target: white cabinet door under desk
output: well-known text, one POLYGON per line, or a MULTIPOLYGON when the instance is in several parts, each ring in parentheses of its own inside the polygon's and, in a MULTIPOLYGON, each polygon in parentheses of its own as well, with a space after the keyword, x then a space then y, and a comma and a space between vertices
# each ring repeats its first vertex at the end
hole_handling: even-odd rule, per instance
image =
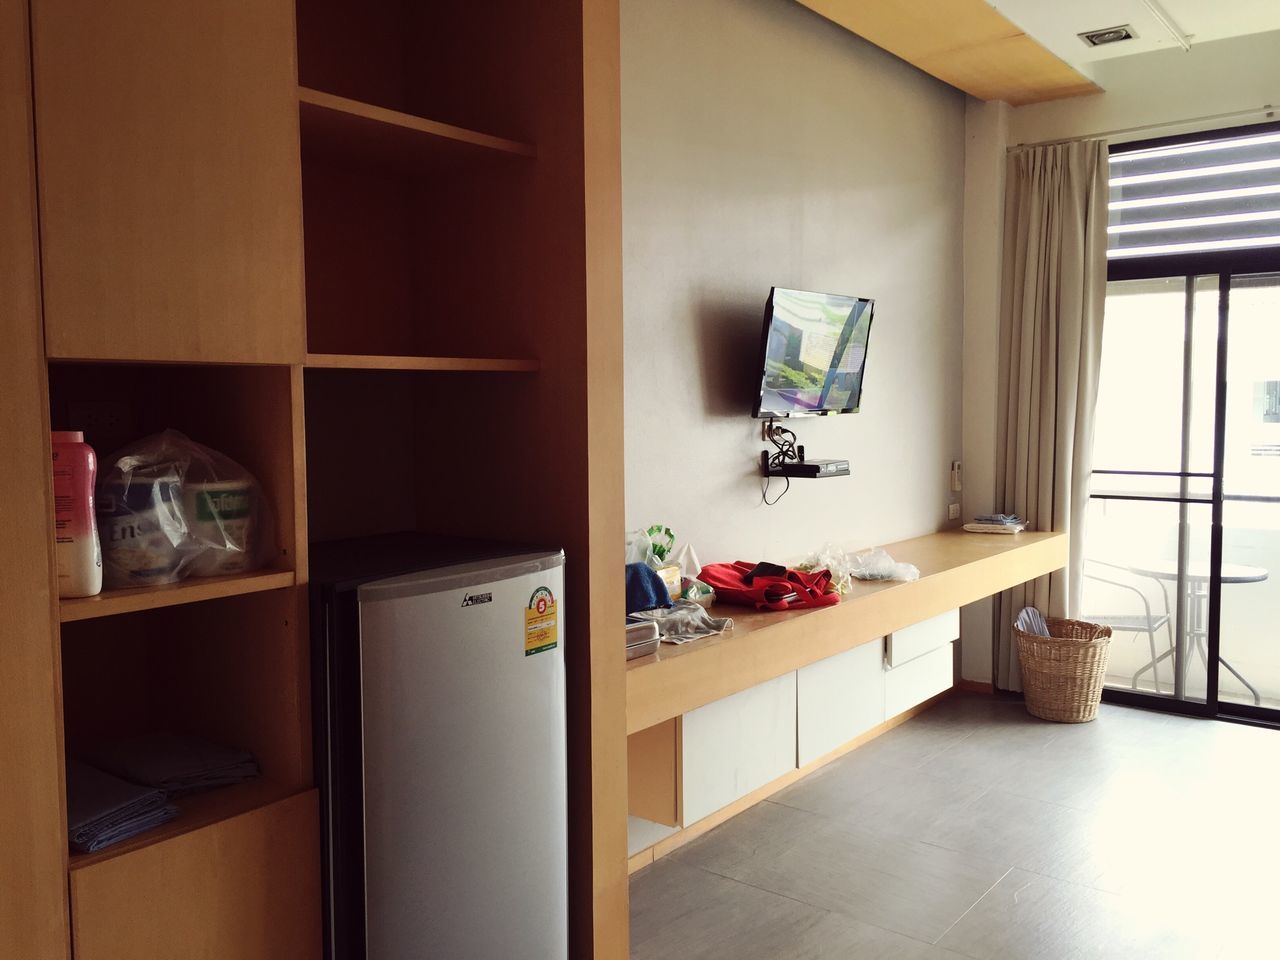
POLYGON ((796 674, 792 672, 683 714, 682 726, 682 824, 687 827, 796 768, 796 674))
POLYGON ((952 687, 954 683, 953 644, 948 643, 897 667, 885 670, 885 690, 884 719, 889 720, 934 696, 952 687))
POLYGON ((878 639, 801 668, 797 673, 797 727, 798 765, 802 767, 835 750, 881 723, 885 718, 885 671, 883 665, 883 640, 878 639))
POLYGON ((960 635, 960 611, 956 609, 894 632, 887 637, 885 643, 885 663, 887 668, 897 668, 916 658, 931 652, 958 639, 960 635))

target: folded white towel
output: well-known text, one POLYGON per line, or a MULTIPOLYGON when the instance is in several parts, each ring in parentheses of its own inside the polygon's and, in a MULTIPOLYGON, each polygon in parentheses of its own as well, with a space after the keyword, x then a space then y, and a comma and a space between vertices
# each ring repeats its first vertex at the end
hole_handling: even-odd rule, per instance
POLYGON ((1049 637, 1050 635, 1045 619, 1039 610, 1033 606, 1027 606, 1019 613, 1015 621, 1015 626, 1025 633, 1038 636, 1049 637))

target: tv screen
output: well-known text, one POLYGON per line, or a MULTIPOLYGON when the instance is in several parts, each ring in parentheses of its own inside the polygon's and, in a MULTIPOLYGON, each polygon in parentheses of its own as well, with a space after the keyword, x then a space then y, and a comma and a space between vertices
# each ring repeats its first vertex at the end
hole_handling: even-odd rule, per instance
POLYGON ((858 412, 874 302, 870 299, 773 287, 766 305, 761 350, 761 384, 753 415, 760 419, 858 412))

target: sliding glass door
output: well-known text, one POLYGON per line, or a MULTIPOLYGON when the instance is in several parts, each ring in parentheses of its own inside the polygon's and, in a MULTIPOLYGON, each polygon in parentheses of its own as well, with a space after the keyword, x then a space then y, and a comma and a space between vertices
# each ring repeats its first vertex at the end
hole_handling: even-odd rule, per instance
POLYGON ((1219 700, 1231 710, 1280 707, 1280 274, 1232 276, 1229 296, 1224 427, 1220 648, 1223 664, 1218 686, 1219 700))
POLYGON ((1114 637, 1107 679, 1109 699, 1158 703, 1191 713, 1235 712, 1268 719, 1280 704, 1280 275, 1213 274, 1113 281, 1108 285, 1081 616, 1111 625, 1114 637))
POLYGON ((1108 687, 1196 703, 1208 702, 1208 594, 1213 525, 1214 419, 1219 327, 1218 276, 1113 281, 1108 287, 1099 396, 1095 420, 1094 462, 1082 597, 1084 618, 1111 625, 1114 637, 1107 679, 1108 687))
POLYGON ((1280 122, 1111 146, 1109 160, 1107 291, 1081 615, 1113 626, 1106 697, 1188 713, 1239 717, 1280 723, 1280 272, 1280 122))

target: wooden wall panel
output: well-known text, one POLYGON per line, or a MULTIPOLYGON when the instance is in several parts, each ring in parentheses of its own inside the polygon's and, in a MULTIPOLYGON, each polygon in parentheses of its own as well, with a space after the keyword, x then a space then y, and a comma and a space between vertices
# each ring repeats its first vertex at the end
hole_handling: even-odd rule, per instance
POLYGON ((669 826, 679 826, 681 822, 680 800, 681 796, 680 774, 681 770, 681 718, 677 717, 630 735, 627 739, 628 795, 628 811, 631 815, 669 826))
POLYGON ((60 684, 52 529, 50 458, 39 292, 27 5, 23 0, 8 0, 0 5, 0 195, 0 399, 0 446, 5 452, 5 466, 0 471, 0 502, 5 534, 0 556, 0 795, 0 953, 6 957, 57 960, 68 956, 65 811, 63 801, 60 684))
POLYGON ((47 346, 52 357, 301 363, 303 347, 301 212, 293 3, 288 0, 117 0, 111 3, 35 0, 32 13, 47 346))
POLYGON ((77 869, 71 875, 76 960, 138 960, 142 958, 234 958, 238 960, 318 960, 321 942, 317 793, 313 790, 172 839, 77 869))
POLYGON ((629 955, 629 896, 627 878, 626 678, 624 645, 619 643, 615 625, 625 617, 623 567, 617 557, 624 530, 621 119, 619 0, 583 0, 582 11, 583 180, 586 277, 587 479, 590 559, 591 727, 590 763, 592 792, 593 944, 595 959, 624 958, 629 955))

